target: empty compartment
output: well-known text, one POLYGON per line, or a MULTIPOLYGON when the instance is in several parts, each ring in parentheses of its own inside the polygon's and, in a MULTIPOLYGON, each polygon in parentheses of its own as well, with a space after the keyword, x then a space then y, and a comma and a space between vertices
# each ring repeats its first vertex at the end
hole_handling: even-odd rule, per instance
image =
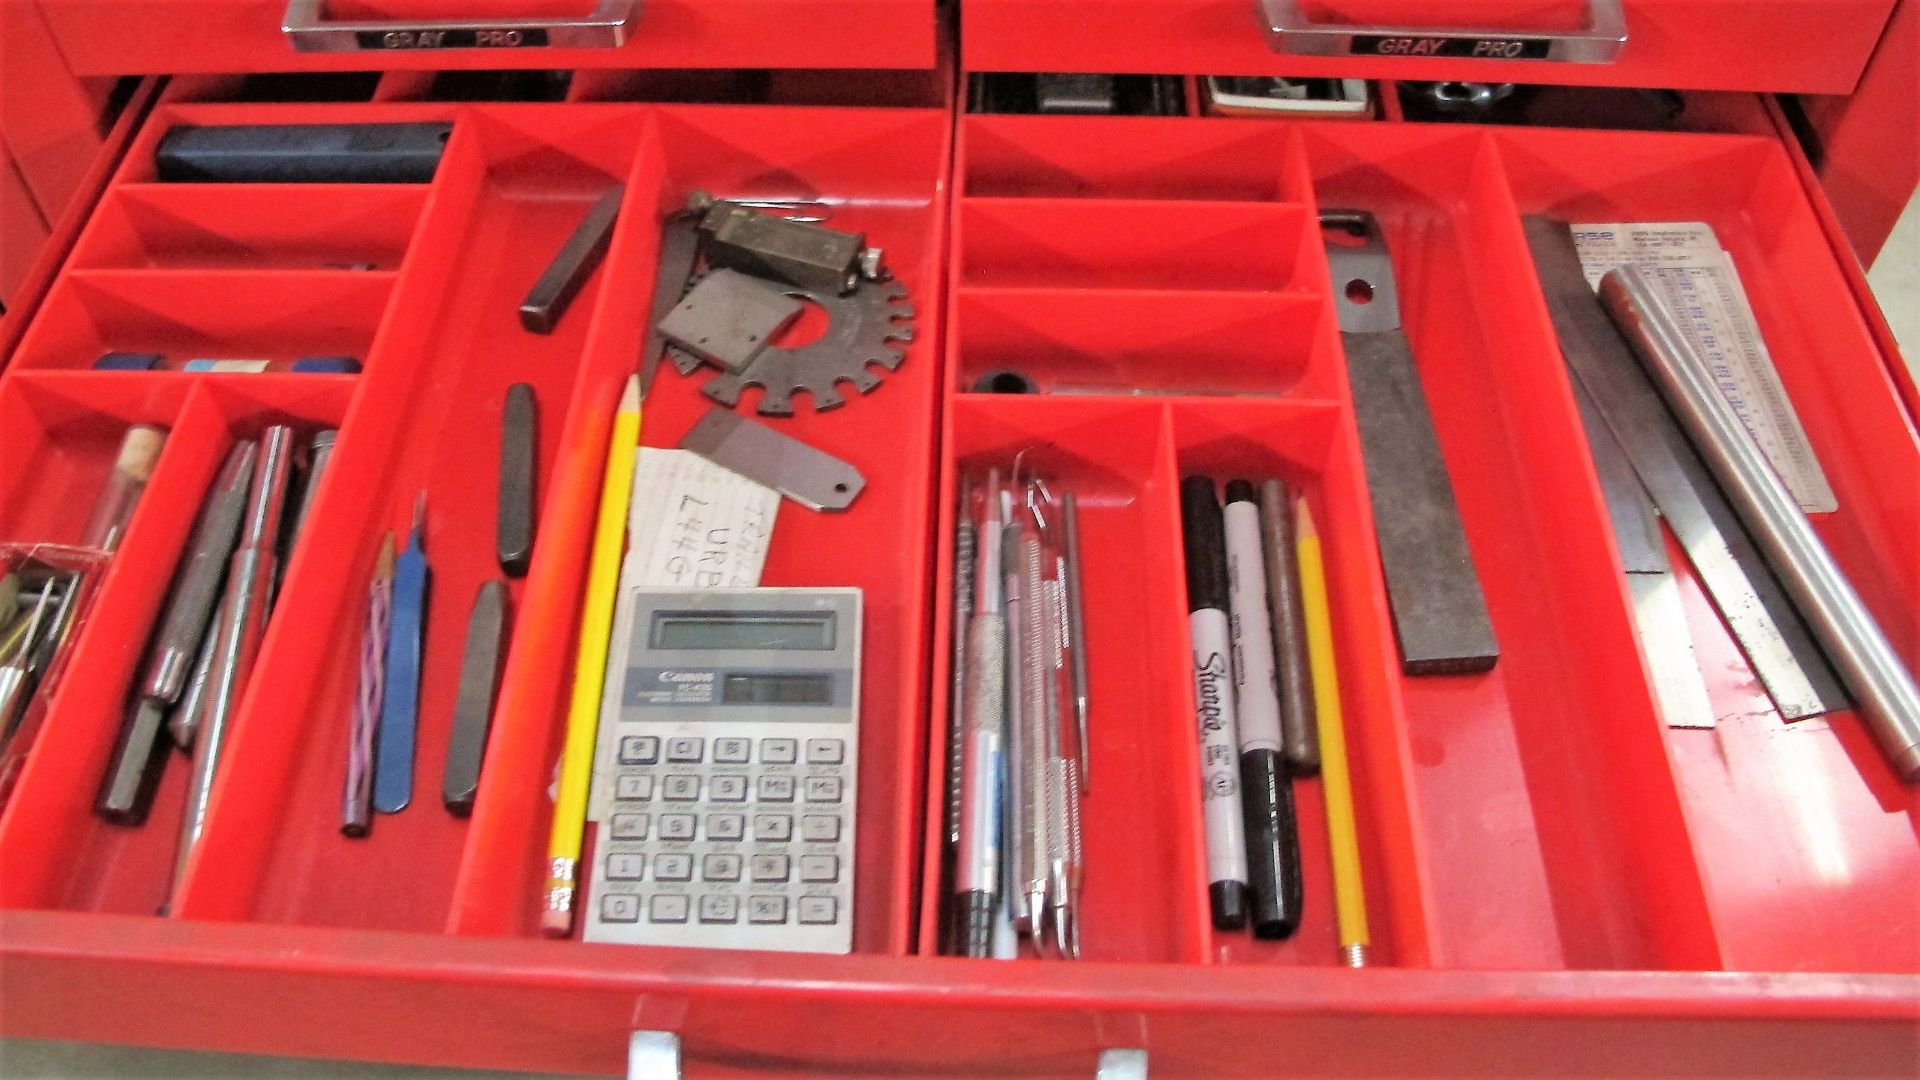
POLYGON ((1195 124, 1173 117, 1095 117, 966 116, 961 118, 961 194, 966 196, 1083 197, 1299 201, 1304 195, 1283 182, 1280 163, 1288 135, 1284 127, 1259 121, 1223 121, 1195 124))
MULTIPOLYGON (((1214 479, 1223 502, 1227 481, 1280 479, 1295 497, 1308 498, 1320 533, 1367 913, 1369 965, 1423 964, 1427 951, 1416 822, 1409 805, 1407 744, 1391 630, 1381 617, 1383 600, 1373 540, 1360 511, 1366 500, 1364 468, 1337 406, 1329 404, 1183 402, 1171 406, 1179 476, 1204 475, 1214 479)), ((1322 779, 1318 772, 1292 779, 1304 891, 1302 917, 1297 931, 1285 940, 1259 939, 1249 931, 1222 931, 1206 923, 1209 959, 1217 963, 1342 964, 1322 779)))
POLYGON ((969 285, 986 286, 1281 290, 1292 287, 1303 243, 1319 241, 1304 207, 1272 203, 1131 200, 1001 199, 972 198, 962 202, 957 231, 959 280, 969 285))
MULTIPOLYGON (((293 423, 304 431, 337 426, 351 393, 351 383, 320 379, 283 394, 256 395, 241 385, 195 389, 169 434, 167 446, 119 554, 104 579, 74 648, 70 670, 54 700, 0 831, 0 847, 18 873, 9 876, 8 904, 153 915, 167 899, 192 764, 185 755, 167 751, 149 815, 141 826, 112 824, 92 811, 137 679, 145 669, 149 641, 208 488, 235 437, 256 437, 268 423, 293 423)), ((117 383, 155 384, 121 377, 117 383)))
POLYGON ((1377 215, 1390 249, 1403 321, 1501 653, 1485 675, 1401 677, 1432 929, 1432 962, 1442 967, 1714 968, 1720 959, 1652 699, 1643 674, 1609 529, 1563 367, 1547 334, 1516 333, 1510 317, 1534 288, 1511 261, 1518 234, 1497 153, 1487 136, 1435 128, 1348 129, 1324 124, 1307 141, 1321 207, 1365 209, 1377 215))
MULTIPOLYGON (((1920 670, 1920 568, 1912 539, 1920 529, 1920 441, 1790 160, 1772 139, 1721 136, 1515 131, 1496 136, 1518 213, 1549 213, 1574 223, 1705 221, 1730 255, 1755 314, 1769 354, 1839 506, 1808 517, 1908 668, 1920 670)), ((1719 724, 1715 729, 1664 732, 1726 965, 1739 970, 1920 971, 1914 896, 1920 888, 1919 806, 1854 711, 1784 724, 1676 547, 1669 552, 1688 602, 1693 642, 1719 724)), ((1510 252, 1512 276, 1532 275, 1524 245, 1510 252)))
MULTIPOLYGON (((1176 482, 1163 410, 1144 403, 970 397, 953 403, 947 460, 953 482, 983 483, 990 468, 1008 482, 1017 459, 1021 474, 1043 476, 1056 495, 1076 494, 1080 524, 1088 686, 1087 790, 1082 801, 1083 873, 1081 932, 1083 956, 1093 960, 1199 962, 1203 957, 1207 899, 1201 848, 1190 661, 1186 646, 1176 482)), ((940 866, 944 815, 950 666, 937 664, 931 765, 929 868, 940 866)), ((945 935, 935 930, 950 898, 938 895, 937 872, 929 870, 922 950, 932 952, 945 935)), ((940 619, 951 619, 952 582, 936 582, 940 619)), ((942 533, 952 533, 950 510, 942 533)))
MULTIPOLYGON (((903 954, 911 941, 924 735, 929 613, 924 598, 930 565, 935 420, 940 385, 936 307, 939 287, 945 130, 941 116, 900 110, 825 110, 688 106, 655 110, 629 180, 629 199, 602 273, 608 279, 593 319, 561 454, 544 507, 543 536, 528 578, 515 651, 503 676, 502 699, 456 896, 452 930, 475 934, 537 935, 544 902, 553 771, 565 732, 587 550, 599 496, 611 408, 640 351, 658 253, 658 215, 679 209, 696 188, 716 195, 821 200, 831 227, 859 231, 881 248, 918 314, 904 362, 865 397, 841 385, 847 404, 818 414, 802 393, 793 418, 761 421, 859 468, 869 483, 845 514, 817 514, 788 501, 780 511, 760 583, 767 586, 856 586, 865 590, 861 737, 853 928, 855 952, 903 954)), ((646 401, 641 439, 648 446, 672 447, 714 405, 698 391, 711 371, 684 378, 663 362, 646 401)), ((760 393, 749 389, 736 411, 751 418, 760 393)))
POLYGON ((383 315, 394 276, 389 272, 321 271, 264 275, 238 270, 185 272, 96 270, 68 272, 52 292, 20 346, 13 369, 91 369, 106 353, 157 354, 154 371, 183 371, 195 360, 250 362, 246 371, 287 372, 298 358, 346 356, 364 362, 383 315))
POLYGON ((70 265, 76 268, 300 270, 398 270, 427 195, 426 185, 224 184, 143 184, 123 186, 110 193, 95 213, 70 265))
POLYGON ((954 295, 950 346, 961 392, 1040 392, 1054 394, 1336 397, 1341 393, 1338 348, 1326 302, 1314 296, 1237 291, 1078 289, 992 289, 961 286, 954 295))

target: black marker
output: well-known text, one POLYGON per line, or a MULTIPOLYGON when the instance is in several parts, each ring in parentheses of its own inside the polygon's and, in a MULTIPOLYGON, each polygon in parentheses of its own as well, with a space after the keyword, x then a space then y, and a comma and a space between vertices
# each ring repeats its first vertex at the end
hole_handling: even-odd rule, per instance
POLYGON ((1240 779, 1237 759, 1238 741, 1228 612, 1228 590, 1223 520, 1211 478, 1191 475, 1181 482, 1181 500, 1199 748, 1201 794, 1213 923, 1218 929, 1237 930, 1246 924, 1248 880, 1240 779))
POLYGON ((1303 886, 1293 791, 1285 755, 1259 509, 1253 483, 1235 479, 1226 485, 1227 505, 1224 513, 1241 773, 1254 933, 1263 938, 1288 938, 1299 925, 1303 900, 1303 886))

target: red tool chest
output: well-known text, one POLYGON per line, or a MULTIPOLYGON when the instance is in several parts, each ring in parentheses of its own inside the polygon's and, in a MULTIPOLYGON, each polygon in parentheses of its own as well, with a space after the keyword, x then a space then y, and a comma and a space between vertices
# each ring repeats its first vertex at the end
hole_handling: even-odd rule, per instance
MULTIPOLYGON (((58 274, 20 324, 0 378, 0 539, 72 540, 128 422, 162 423, 170 437, 0 819, 0 1032, 15 1036, 618 1075, 635 1030, 677 1035, 687 1076, 1088 1076, 1107 1050, 1144 1049, 1151 1075, 1913 1075, 1920 1066, 1920 806, 1851 711, 1783 725, 1698 586, 1674 559, 1719 727, 1662 726, 1571 394, 1519 222, 1530 212, 1588 221, 1708 221, 1734 257, 1777 365, 1840 502, 1814 523, 1905 660, 1920 666, 1920 393, 1870 321, 1858 270, 1766 91, 1849 89, 1892 4, 1627 0, 1617 63, 1280 55, 1245 0, 965 0, 647 0, 619 47, 294 52, 273 0, 38 0, 43 20, 76 73, 173 76, 128 124, 133 134, 91 211, 54 235, 58 274), (823 199, 885 250, 919 313, 906 363, 871 398, 781 424, 864 471, 869 488, 846 516, 783 512, 763 583, 863 586, 868 612, 852 956, 622 947, 540 937, 547 827, 610 407, 640 348, 664 213, 692 192, 823 199), (1085 961, 972 961, 936 956, 956 478, 1026 449, 1082 494, 1096 786, 1086 801, 1085 961), (1365 970, 1339 967, 1318 782, 1299 784, 1307 922, 1285 943, 1218 934, 1206 916, 1177 486, 1185 470, 1276 474, 1307 493, 1323 532, 1374 948, 1365 970), (146 637, 203 491, 232 441, 283 419, 339 427, 340 441, 229 740, 208 828, 177 911, 160 918, 186 770, 170 766, 147 827, 108 825, 90 807, 146 637), (421 807, 344 841, 336 820, 367 578, 380 541, 427 491, 436 577, 429 624, 453 626, 490 563, 494 401, 524 380, 547 402, 538 451, 539 532, 531 572, 512 586, 515 623, 473 818, 421 807), (1317 213, 1354 205, 1374 211, 1392 243, 1406 323, 1504 655, 1487 676, 1400 675, 1317 213), (973 115, 955 107, 953 29, 959 71, 1163 72, 1192 77, 1227 73, 1478 79, 1693 88, 1684 132, 1171 117, 973 115), (432 120, 455 125, 431 184, 204 185, 156 183, 152 149, 175 125, 432 120), (627 186, 607 258, 552 336, 523 334, 509 312, 586 207, 613 181, 627 186), (118 349, 197 355, 360 355, 358 376, 90 371, 96 356, 118 349), (536 101, 471 100, 460 70, 570 69, 536 101), (1075 396, 971 393, 980 374, 1005 367, 1109 389, 1075 396), (315 101, 262 73, 342 72, 315 101)), ((1307 4, 1320 23, 1580 29, 1592 16, 1579 4, 1307 4)), ((428 635, 419 774, 437 770, 459 667, 458 633, 428 635)), ((328 17, 350 22, 526 17, 529 4, 338 2, 328 17)), ((672 447, 705 407, 692 385, 663 371, 646 406, 642 443, 672 447)))

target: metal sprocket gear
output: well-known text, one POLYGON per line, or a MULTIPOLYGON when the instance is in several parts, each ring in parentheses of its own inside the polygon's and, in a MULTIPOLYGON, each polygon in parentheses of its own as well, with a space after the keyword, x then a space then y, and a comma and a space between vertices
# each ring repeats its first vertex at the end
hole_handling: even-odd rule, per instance
MULTIPOLYGON (((837 384, 849 382, 863 395, 877 388, 882 380, 875 367, 893 371, 905 360, 905 351, 897 346, 914 340, 914 313, 905 287, 893 280, 876 282, 863 280, 853 292, 846 295, 776 284, 782 294, 814 302, 826 311, 829 323, 825 332, 814 341, 795 347, 768 346, 741 371, 719 373, 701 388, 707 397, 729 408, 737 404, 744 387, 759 386, 763 391, 757 412, 770 416, 793 415, 793 394, 807 391, 817 412, 846 404, 837 384)), ((690 375, 701 366, 701 360, 673 346, 667 355, 682 375, 690 375)), ((698 284, 699 274, 688 285, 698 284)))

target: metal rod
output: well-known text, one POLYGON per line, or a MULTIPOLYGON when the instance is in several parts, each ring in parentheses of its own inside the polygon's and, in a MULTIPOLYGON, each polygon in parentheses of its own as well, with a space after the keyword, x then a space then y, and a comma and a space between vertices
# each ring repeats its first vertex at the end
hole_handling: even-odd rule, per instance
POLYGON ((1089 701, 1086 636, 1084 614, 1084 593, 1077 496, 1069 490, 1062 497, 1062 531, 1065 602, 1067 626, 1066 641, 1069 657, 1077 737, 1077 784, 1082 795, 1090 791, 1089 701))
POLYGON ((1659 295, 1654 271, 1638 266, 1610 272, 1601 282, 1601 298, 1724 489, 1859 705, 1861 712, 1902 777, 1920 780, 1920 690, 1793 498, 1751 437, 1659 295))
POLYGON ((203 834, 212 792, 229 727, 249 677, 263 631, 281 512, 285 501, 293 434, 288 426, 269 427, 262 441, 241 535, 229 572, 229 602, 220 626, 203 730, 198 732, 192 780, 183 817, 167 911, 177 910, 191 856, 203 834))

